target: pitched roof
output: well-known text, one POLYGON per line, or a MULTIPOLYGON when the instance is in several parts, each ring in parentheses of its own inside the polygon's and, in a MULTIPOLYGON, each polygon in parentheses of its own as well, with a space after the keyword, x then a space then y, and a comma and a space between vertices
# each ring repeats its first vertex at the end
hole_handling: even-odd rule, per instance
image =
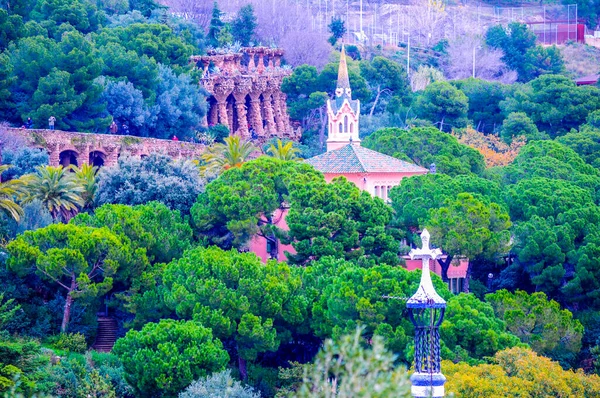
POLYGON ((306 160, 307 163, 324 173, 390 173, 405 172, 424 173, 429 170, 421 167, 363 147, 359 145, 349 144, 345 146, 325 153, 306 160))

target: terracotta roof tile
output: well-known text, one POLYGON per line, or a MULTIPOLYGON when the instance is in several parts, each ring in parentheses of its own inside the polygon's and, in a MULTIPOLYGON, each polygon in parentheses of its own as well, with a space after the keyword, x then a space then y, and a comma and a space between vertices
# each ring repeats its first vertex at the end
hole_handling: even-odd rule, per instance
POLYGON ((349 144, 341 148, 334 150, 325 153, 306 160, 307 163, 324 173, 384 173, 405 172, 424 173, 429 170, 421 167, 363 147, 359 145, 349 144))

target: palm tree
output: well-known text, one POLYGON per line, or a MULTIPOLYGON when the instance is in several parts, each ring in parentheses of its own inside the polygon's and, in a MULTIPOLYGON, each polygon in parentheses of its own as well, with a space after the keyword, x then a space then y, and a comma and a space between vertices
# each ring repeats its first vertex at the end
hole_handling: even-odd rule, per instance
POLYGON ((301 159, 297 155, 299 151, 298 149, 293 147, 293 143, 291 140, 284 145, 280 139, 277 139, 276 144, 277 145, 271 144, 267 151, 271 156, 278 159, 283 160, 295 161, 301 159))
POLYGON ((50 213, 55 220, 60 216, 66 222, 78 212, 80 208, 84 206, 85 201, 82 197, 85 190, 76 176, 61 166, 56 167, 50 166, 41 166, 37 168, 36 172, 28 177, 23 203, 27 203, 35 199, 39 199, 48 209, 50 213))
POLYGON ((224 143, 217 143, 210 147, 202 157, 204 164, 201 168, 201 172, 205 175, 213 173, 218 174, 227 169, 235 167, 240 167, 257 149, 253 144, 247 141, 242 141, 239 136, 231 136, 224 139, 224 143))
POLYGON ((72 169, 74 171, 76 179, 77 179, 83 188, 82 198, 84 202, 83 208, 90 208, 93 206, 94 198, 97 189, 96 178, 98 167, 88 164, 84 164, 80 167, 73 166, 72 169))
MULTIPOLYGON (((0 210, 12 218, 18 222, 23 215, 23 209, 15 202, 14 198, 20 193, 23 186, 23 181, 18 179, 5 182, 0 182, 0 210)), ((8 169, 10 168, 10 165, 0 165, 0 176, 8 169)))

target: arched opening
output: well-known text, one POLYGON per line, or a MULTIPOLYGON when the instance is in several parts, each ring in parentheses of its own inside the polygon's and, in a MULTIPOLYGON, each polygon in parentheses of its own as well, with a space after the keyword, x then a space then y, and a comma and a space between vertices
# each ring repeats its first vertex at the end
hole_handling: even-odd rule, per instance
POLYGON ((106 156, 103 152, 97 151, 91 151, 89 155, 89 164, 96 167, 100 168, 100 167, 104 166, 106 160, 106 156))
POLYGON ((354 125, 351 121, 350 126, 350 133, 353 133, 353 125, 354 125))
POLYGON ((339 124, 339 133, 342 133, 343 131, 343 126, 341 122, 339 124))
POLYGON ((245 104, 247 112, 246 117, 248 125, 249 135, 254 139, 258 138, 257 129, 260 127, 256 125, 257 123, 253 116, 256 114, 256 110, 252 108, 255 106, 253 105, 249 95, 245 95, 245 104))
POLYGON ((349 131, 348 126, 348 116, 346 116, 348 115, 344 116, 344 132, 347 133, 349 131))
POLYGON ((227 109, 229 126, 231 134, 233 134, 239 128, 238 121, 236 105, 236 102, 234 97, 231 93, 227 99, 227 109))
POLYGON ((59 164, 66 168, 71 165, 78 166, 78 153, 72 150, 64 150, 66 151, 62 151, 59 155, 59 164))
POLYGON ((219 124, 218 115, 218 107, 217 100, 212 96, 210 96, 207 101, 208 102, 207 113, 207 117, 209 126, 213 126, 217 124, 219 124))

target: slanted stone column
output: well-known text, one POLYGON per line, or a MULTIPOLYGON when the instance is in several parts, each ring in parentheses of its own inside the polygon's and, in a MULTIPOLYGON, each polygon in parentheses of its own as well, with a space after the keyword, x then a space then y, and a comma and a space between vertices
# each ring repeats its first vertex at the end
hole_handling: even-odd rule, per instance
POLYGON ((240 76, 235 79, 236 83, 233 92, 236 104, 236 108, 238 127, 236 133, 247 140, 250 136, 248 125, 246 102, 246 97, 252 89, 252 79, 249 77, 240 76))
POLYGON ((277 129, 276 133, 277 137, 282 137, 285 130, 285 125, 283 121, 283 117, 279 95, 278 91, 273 91, 272 97, 273 101, 273 108, 275 116, 276 129, 277 129))
POLYGON ((234 132, 234 110, 233 101, 227 101, 226 106, 229 124, 228 124, 230 132, 232 135, 234 132))
POLYGON ((250 93, 250 100, 249 119, 251 126, 255 131, 257 136, 262 137, 264 134, 263 123, 261 111, 260 93, 250 93))
POLYGON ((242 138, 247 139, 250 137, 248 126, 247 112, 245 102, 245 96, 239 94, 235 96, 235 104, 237 116, 238 128, 235 133, 242 137, 242 138))
POLYGON ((226 98, 217 98, 218 119, 218 123, 229 127, 229 121, 227 109, 227 102, 226 98))
POLYGON ((263 93, 263 103, 264 117, 266 121, 266 136, 275 135, 277 129, 274 118, 274 113, 272 105, 272 94, 269 90, 263 93))
POLYGON ((287 101, 286 103, 287 96, 283 92, 279 92, 279 98, 284 126, 286 126, 284 128, 285 132, 290 132, 291 130, 290 122, 287 107, 287 101))

